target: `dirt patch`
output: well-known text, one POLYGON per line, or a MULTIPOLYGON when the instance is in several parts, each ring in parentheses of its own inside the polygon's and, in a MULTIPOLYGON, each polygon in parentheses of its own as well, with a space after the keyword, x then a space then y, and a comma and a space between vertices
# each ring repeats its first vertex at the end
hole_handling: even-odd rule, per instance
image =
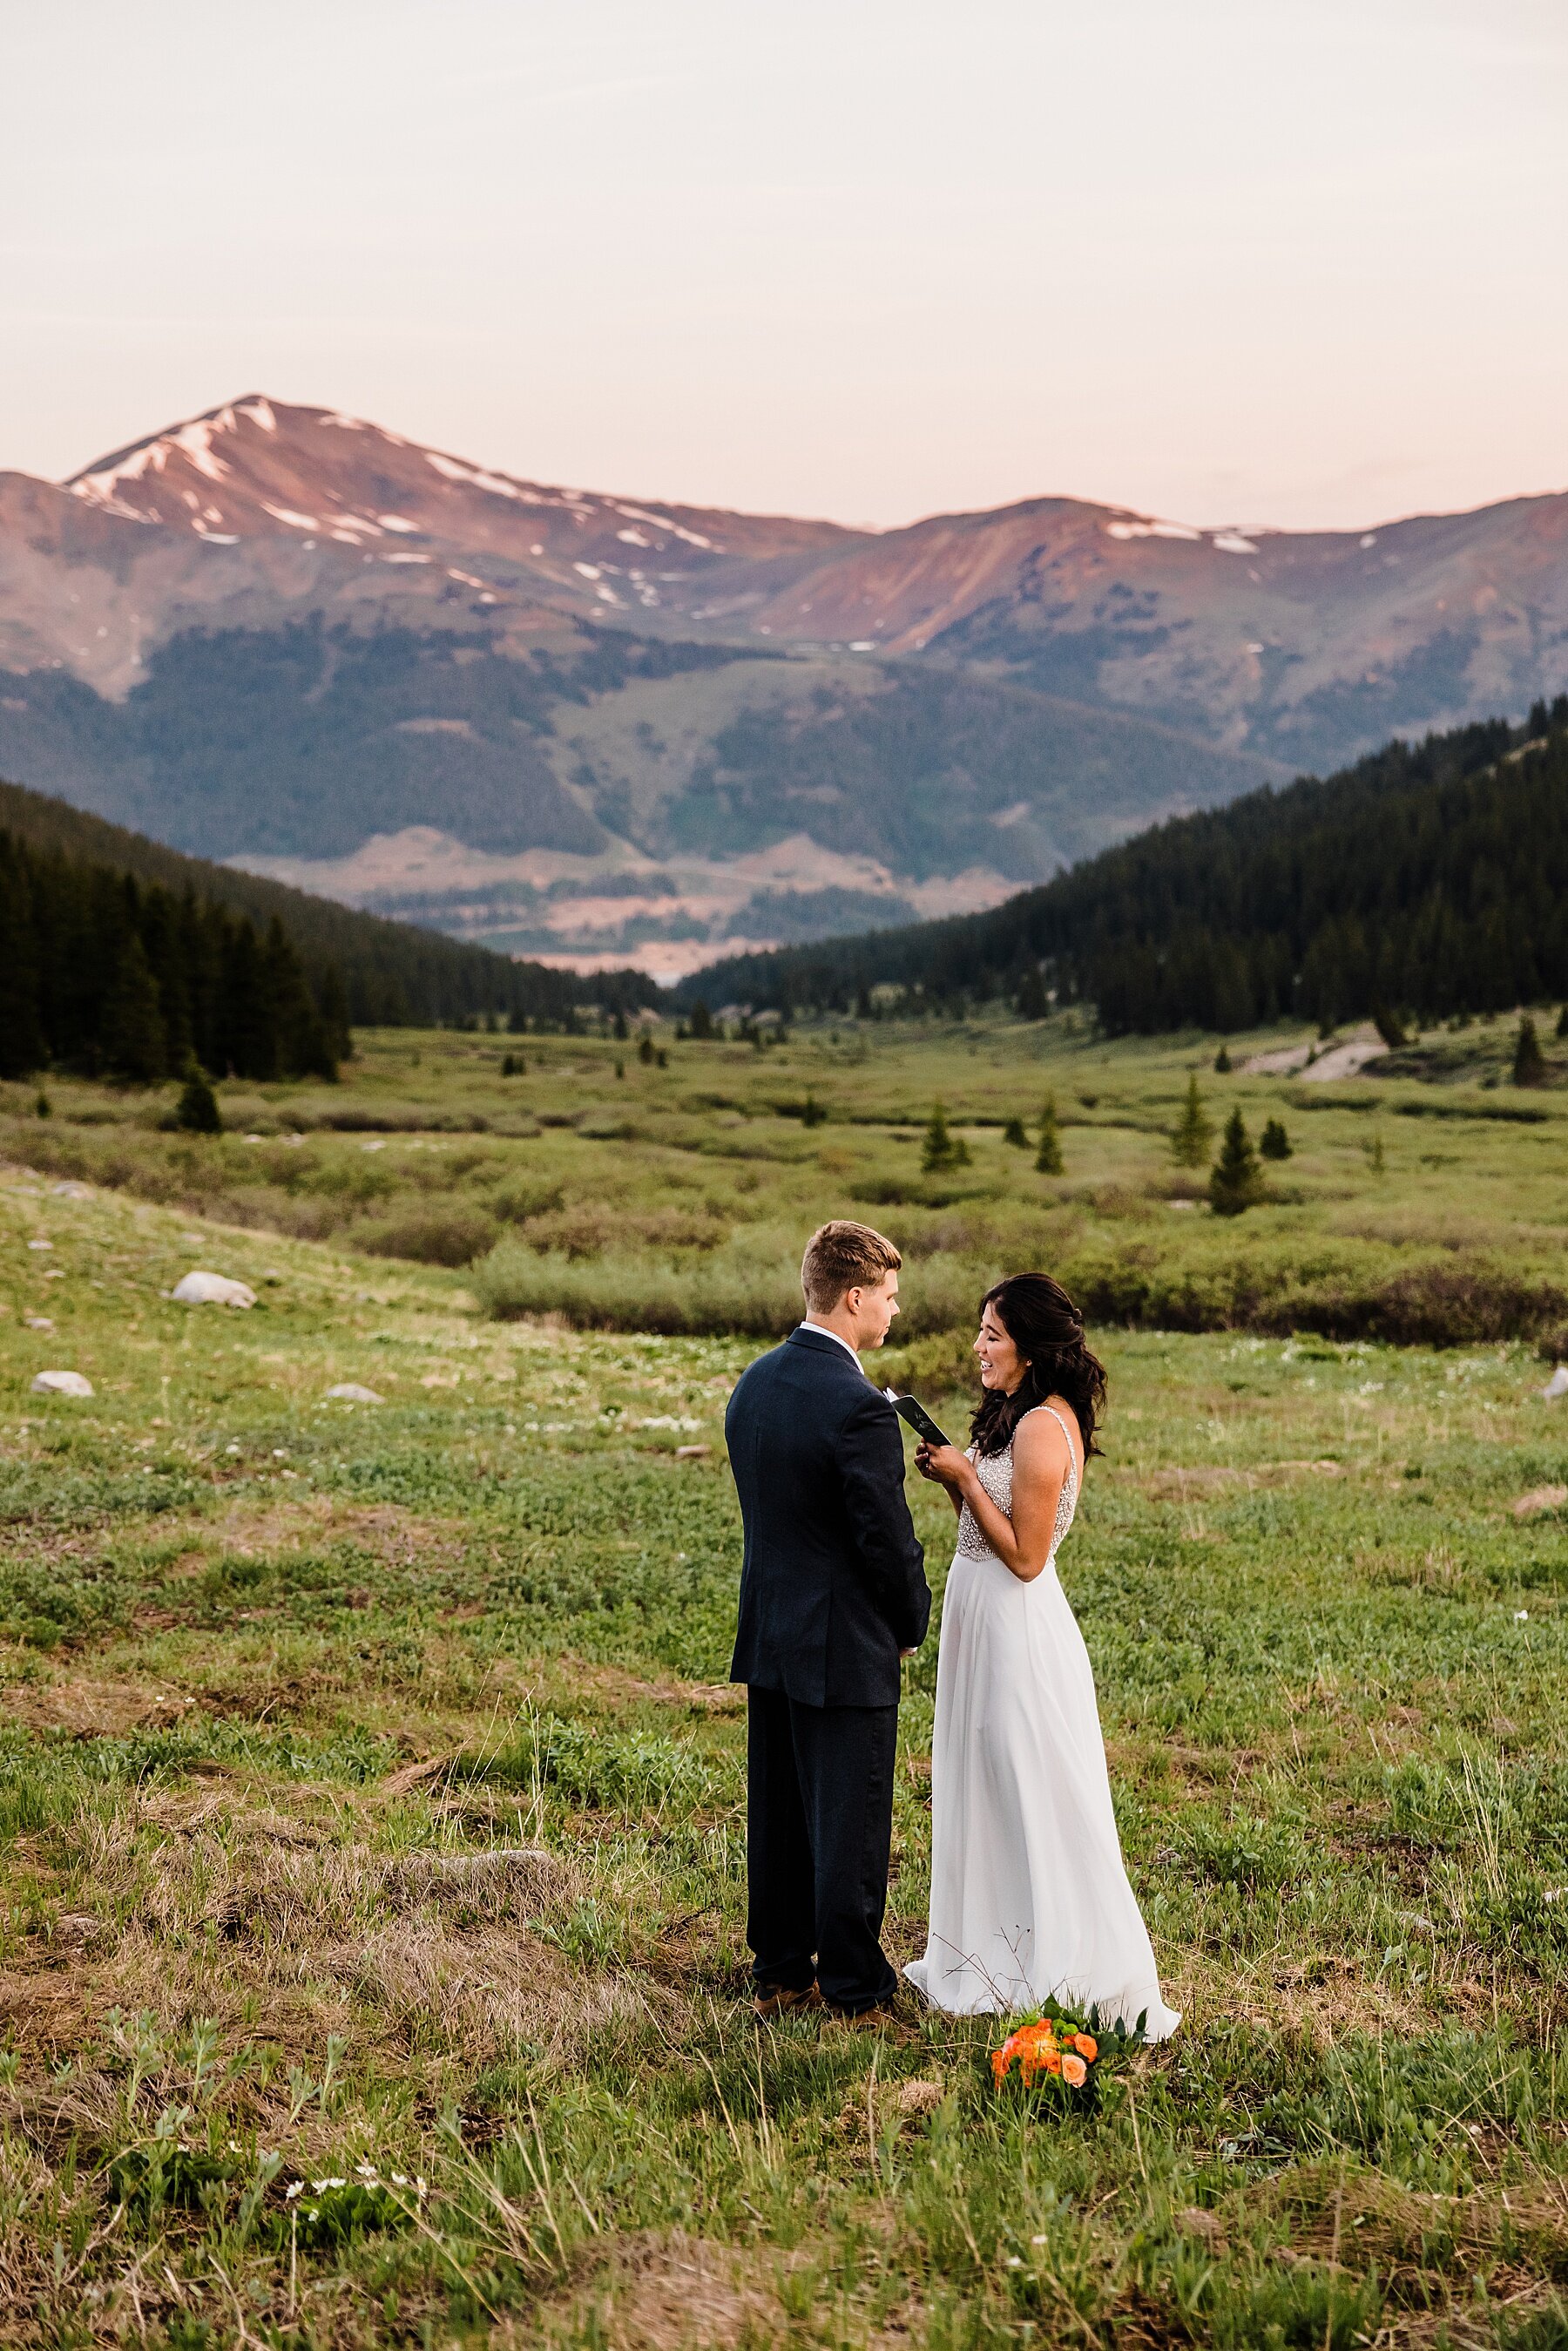
POLYGON ((0 1717, 34 1730, 61 1732, 78 1739, 122 1737, 139 1729, 171 1727, 193 1703, 184 1694, 130 1677, 101 1677, 75 1673, 50 1680, 14 1684, 0 1692, 0 1717))
POLYGON ((1347 1474, 1342 1463, 1323 1458, 1234 1467, 1210 1464, 1165 1468, 1144 1473, 1119 1472, 1116 1482, 1155 1500, 1180 1502, 1233 1491, 1254 1491, 1291 1485, 1308 1478, 1336 1478, 1347 1474))
POLYGON ((693 1683, 670 1676, 647 1679, 611 1665, 585 1660, 567 1651, 550 1660, 547 1671, 561 1677, 574 1695, 591 1696, 610 1706, 651 1702, 697 1714, 723 1715, 742 1713, 745 1705, 745 1690, 738 1685, 693 1683))
POLYGON ((678 2231, 625 2240, 590 2286, 493 2338, 513 2351, 553 2338, 580 2339, 585 2323, 597 2316, 596 2339, 608 2351, 730 2351, 777 2343, 793 2331, 779 2293, 783 2279, 803 2262, 800 2252, 741 2251, 678 2231))

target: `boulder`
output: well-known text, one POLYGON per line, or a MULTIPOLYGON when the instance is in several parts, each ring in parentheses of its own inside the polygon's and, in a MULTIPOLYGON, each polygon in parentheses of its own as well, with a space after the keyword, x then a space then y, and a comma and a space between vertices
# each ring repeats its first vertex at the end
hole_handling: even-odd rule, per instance
POLYGON ((1542 1393, 1546 1400, 1558 1400, 1568 1395, 1568 1364, 1557 1366, 1542 1393))
POLYGON ((77 1397, 91 1397, 94 1393, 91 1384, 83 1374, 73 1370, 46 1370, 36 1374, 31 1383, 32 1392, 77 1397))
POLYGON ((365 1385, 350 1382, 336 1384, 326 1392, 327 1399, 366 1404, 380 1404, 385 1400, 379 1393, 365 1385))
POLYGON ((182 1276, 170 1295, 176 1302, 197 1303, 217 1303, 248 1309, 256 1304, 255 1293, 243 1282, 205 1270, 192 1270, 182 1276))

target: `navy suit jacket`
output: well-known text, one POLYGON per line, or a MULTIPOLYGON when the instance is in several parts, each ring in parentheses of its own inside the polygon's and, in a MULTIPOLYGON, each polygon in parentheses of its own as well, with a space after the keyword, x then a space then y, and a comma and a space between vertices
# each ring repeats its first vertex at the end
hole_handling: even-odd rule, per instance
POLYGON ((918 1646, 929 1627, 931 1599, 904 1490, 904 1457, 898 1416, 836 1339, 798 1328, 784 1343, 750 1365, 735 1386, 726 1415, 726 1440, 744 1522, 744 1553, 732 1678, 817 1707, 890 1705, 899 1698, 899 1650, 918 1646))

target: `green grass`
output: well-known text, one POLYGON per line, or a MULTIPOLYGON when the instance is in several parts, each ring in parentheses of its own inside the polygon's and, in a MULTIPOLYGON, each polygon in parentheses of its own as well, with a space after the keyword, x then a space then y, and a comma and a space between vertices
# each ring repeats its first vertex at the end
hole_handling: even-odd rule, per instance
MULTIPOLYGON (((45 1173, 125 1189, 196 1217, 317 1239, 366 1258, 472 1268, 478 1296, 494 1316, 555 1315, 576 1327, 765 1336, 789 1325, 803 1234, 825 1213, 859 1213, 890 1230, 920 1270, 905 1284, 907 1335, 963 1326, 981 1290, 1007 1266, 1049 1264, 1098 1319, 1146 1328, 1240 1329, 1444 1344, 1532 1336, 1568 1353, 1568 1092, 1508 1085, 1513 1023, 1501 1020, 1435 1035, 1397 1057, 1396 1071, 1331 1085, 1211 1071, 1211 1040, 1102 1042, 1077 1015, 1030 1026, 992 1017, 952 1028, 906 1022, 819 1024, 773 1048, 668 1041, 666 1069, 607 1037, 507 1039, 369 1031, 338 1087, 221 1088, 228 1133, 213 1140, 160 1132, 172 1090, 146 1097, 51 1081, 52 1117, 36 1117, 30 1088, 0 1089, 0 1148, 45 1173), (1239 1105, 1256 1141, 1270 1118, 1285 1124, 1293 1155, 1266 1165, 1268 1198, 1237 1218, 1213 1216, 1204 1167, 1179 1166, 1169 1143, 1194 1070, 1214 1132, 1239 1105), (1057 1100, 1065 1172, 1044 1176, 1004 1134, 1019 1119, 1033 1144, 1044 1096, 1057 1100), (968 1165, 922 1173, 923 1130, 939 1100, 969 1152, 968 1165), (514 1049, 526 1056, 523 1076, 500 1074, 514 1049)), ((1239 1064, 1279 1036, 1231 1041, 1239 1064)))
MULTIPOLYGON (((1155 1270, 1274 1255, 1303 1290, 1321 1254, 1552 1273, 1561 1262, 1558 1097, 1544 1125, 1401 1116, 1403 1100, 1507 1109, 1517 1097, 1406 1081, 1312 1110, 1287 1085, 1203 1077, 1206 1095, 1283 1115, 1298 1151, 1275 1177, 1302 1196, 1225 1224, 1164 1205, 1180 1177, 1159 1141, 1196 1055, 982 1029, 973 1038, 678 1050, 668 1073, 626 1063, 632 1143, 542 1122, 614 1100, 609 1044, 527 1040, 530 1134, 499 1135, 498 1040, 371 1040, 343 1100, 420 1112, 379 1155, 350 1134, 188 1147, 135 1123, 148 1106, 56 1082, 54 1119, 15 1118, 0 1200, 0 2339, 45 2345, 838 2345, 1193 2344, 1346 2351, 1368 2345, 1555 2346, 1568 2330, 1568 1405, 1544 1404, 1534 1343, 1503 1338, 1435 1350, 1261 1332, 1101 1328, 1113 1411, 1062 1571, 1094 1657, 1127 1856, 1183 2032, 1112 2077, 1098 2116, 1058 2116, 992 2091, 986 2028, 905 2011, 876 2033, 793 2021, 757 2032, 743 2007, 742 1723, 726 1684, 739 1534, 720 1437, 724 1397, 756 1339, 575 1329, 480 1305, 496 1273, 360 1255, 361 1219, 511 1196, 510 1253, 545 1218, 553 1273, 655 1270, 778 1282, 811 1217, 877 1181, 914 1195, 872 1212, 910 1243, 906 1291, 953 1297, 899 1359, 950 1411, 963 1288, 1023 1249, 1148 1246, 1155 1270), (1067 1176, 1041 1179, 991 1125, 1051 1083, 1063 1113, 1067 1176), (920 1110, 939 1088, 974 1152, 939 1199, 919 1176, 920 1110), (162 1294, 198 1262, 252 1282, 254 1311, 178 1308, 162 1294), (764 1107, 809 1072, 832 1120, 812 1132, 764 1107), (32 1395, 44 1365, 85 1371, 90 1401, 32 1395), (349 1208, 322 1239, 297 1237, 320 1202, 349 1208), (376 1388, 381 1405, 328 1403, 342 1380, 376 1388), (57 1196, 65 1166, 121 1182, 57 1196)), ((896 1814, 890 1948, 918 1950, 927 1887, 934 1643, 909 1670, 896 1814)), ((951 1516, 918 1483, 911 1497, 940 1588, 951 1516)), ((304 1132, 312 1099, 281 1092, 246 1118, 304 1132)))

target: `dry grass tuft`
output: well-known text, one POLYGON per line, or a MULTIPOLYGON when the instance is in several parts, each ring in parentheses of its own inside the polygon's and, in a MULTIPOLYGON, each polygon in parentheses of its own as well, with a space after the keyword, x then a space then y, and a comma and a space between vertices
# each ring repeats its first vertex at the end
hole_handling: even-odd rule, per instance
POLYGON ((597 2323, 592 2338, 608 2351, 760 2351, 786 2338, 793 2332, 780 2296, 780 2280, 802 2257, 742 2252, 676 2231, 664 2235, 624 2239, 591 2287, 528 2323, 510 2327, 492 2339, 510 2351, 554 2339, 581 2340, 585 2324, 597 2323))

